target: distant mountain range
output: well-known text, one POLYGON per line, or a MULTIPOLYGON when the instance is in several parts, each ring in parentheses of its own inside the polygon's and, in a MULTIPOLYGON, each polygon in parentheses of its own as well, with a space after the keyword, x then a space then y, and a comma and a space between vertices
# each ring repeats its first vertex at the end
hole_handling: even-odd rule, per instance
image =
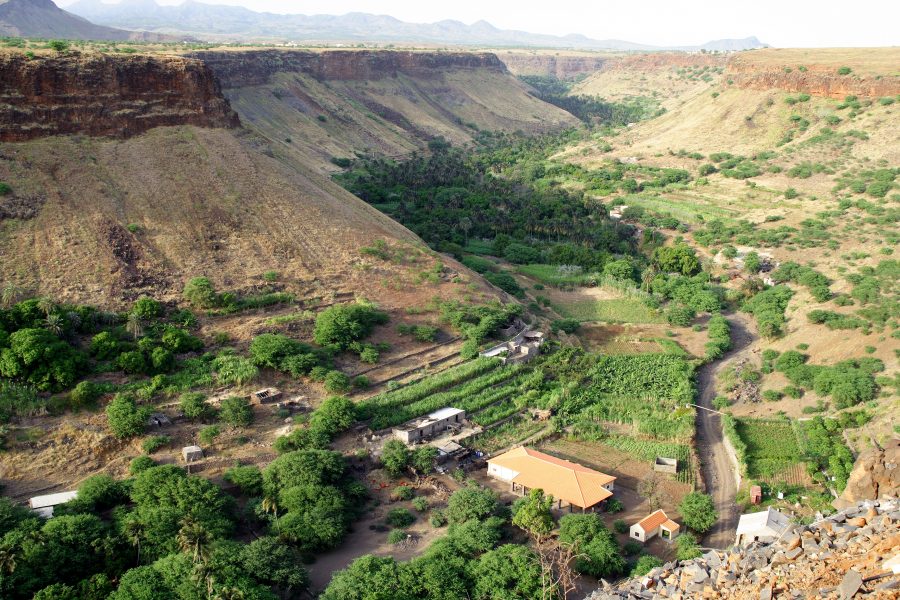
POLYGON ((174 41, 179 38, 162 34, 123 30, 95 24, 84 18, 63 10, 56 6, 52 0, 0 0, 0 36, 19 37, 112 40, 174 41))
POLYGON ((127 29, 138 29, 170 34, 189 34, 195 37, 212 40, 267 41, 377 42, 495 46, 519 46, 646 51, 669 49, 686 50, 733 51, 765 47, 757 38, 715 40, 698 46, 678 47, 660 47, 619 40, 596 40, 580 35, 555 36, 499 29, 484 20, 468 25, 452 19, 429 24, 408 23, 389 16, 363 13, 350 13, 343 16, 259 13, 242 7, 209 4, 188 0, 177 6, 160 6, 153 0, 123 0, 117 4, 107 4, 99 0, 80 0, 68 7, 69 11, 99 24, 127 29))

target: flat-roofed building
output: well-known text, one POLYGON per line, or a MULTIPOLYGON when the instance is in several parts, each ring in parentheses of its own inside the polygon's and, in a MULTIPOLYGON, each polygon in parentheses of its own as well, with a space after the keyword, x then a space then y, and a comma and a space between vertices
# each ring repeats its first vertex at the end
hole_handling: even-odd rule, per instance
POLYGON ((53 517, 54 507, 58 505, 63 504, 78 497, 78 491, 67 491, 46 495, 33 497, 29 499, 29 507, 40 516, 44 518, 48 518, 53 517))
POLYGON ((445 407, 400 428, 393 429, 393 435, 405 443, 410 444, 425 440, 452 427, 464 424, 466 414, 464 410, 451 407, 445 407))

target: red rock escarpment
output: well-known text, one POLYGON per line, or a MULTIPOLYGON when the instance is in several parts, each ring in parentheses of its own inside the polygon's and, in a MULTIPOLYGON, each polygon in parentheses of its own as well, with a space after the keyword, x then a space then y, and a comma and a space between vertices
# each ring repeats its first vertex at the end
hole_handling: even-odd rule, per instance
POLYGON ((725 74, 739 88, 765 91, 775 89, 793 93, 803 92, 811 95, 835 99, 842 99, 849 95, 867 98, 885 97, 900 94, 900 76, 858 76, 853 74, 843 75, 838 74, 836 69, 830 66, 809 65, 804 71, 794 68, 764 66, 737 58, 729 61, 725 74))
POLYGON ((402 74, 422 78, 437 76, 443 71, 455 69, 487 69, 506 73, 506 66, 492 53, 444 53, 430 52, 339 50, 316 52, 297 50, 260 50, 256 51, 201 51, 186 55, 201 60, 213 70, 224 88, 234 88, 268 83, 274 74, 280 72, 296 72, 308 74, 319 80, 348 81, 377 80, 402 74))
POLYGON ((95 136, 129 137, 159 126, 186 124, 207 127, 233 127, 239 125, 239 119, 224 96, 212 71, 199 61, 182 57, 160 56, 111 56, 81 54, 28 58, 22 54, 0 54, 0 141, 20 141, 58 134, 81 134, 95 136))

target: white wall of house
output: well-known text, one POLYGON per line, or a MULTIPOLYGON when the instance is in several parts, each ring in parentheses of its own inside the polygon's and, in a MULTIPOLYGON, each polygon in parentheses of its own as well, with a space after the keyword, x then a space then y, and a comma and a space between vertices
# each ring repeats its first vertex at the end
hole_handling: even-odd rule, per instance
POLYGON ((650 532, 645 532, 643 528, 637 524, 631 526, 630 531, 630 537, 639 541, 645 542, 653 537, 657 532, 658 528, 650 532))
POLYGON ((497 465, 499 464, 489 462, 488 467, 488 475, 505 481, 510 481, 518 475, 519 473, 511 469, 497 465))

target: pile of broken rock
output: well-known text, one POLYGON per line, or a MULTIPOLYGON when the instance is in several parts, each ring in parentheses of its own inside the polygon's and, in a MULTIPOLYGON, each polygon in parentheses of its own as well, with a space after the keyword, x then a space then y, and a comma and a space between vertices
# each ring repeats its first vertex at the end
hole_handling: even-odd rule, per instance
POLYGON ((755 542, 745 547, 735 547, 726 552, 711 550, 697 559, 668 563, 652 570, 645 577, 628 579, 613 586, 604 581, 603 588, 592 593, 584 600, 612 600, 661 598, 680 599, 709 598, 768 600, 772 599, 835 598, 845 600, 852 598, 900 598, 900 502, 896 499, 884 499, 879 501, 864 501, 826 517, 819 516, 811 525, 791 525, 777 541, 770 543, 755 542))

